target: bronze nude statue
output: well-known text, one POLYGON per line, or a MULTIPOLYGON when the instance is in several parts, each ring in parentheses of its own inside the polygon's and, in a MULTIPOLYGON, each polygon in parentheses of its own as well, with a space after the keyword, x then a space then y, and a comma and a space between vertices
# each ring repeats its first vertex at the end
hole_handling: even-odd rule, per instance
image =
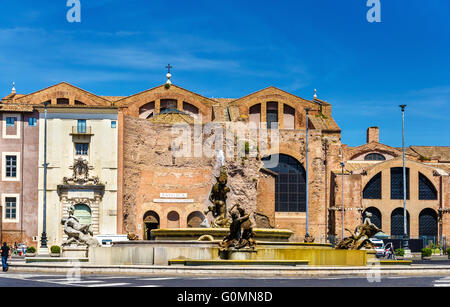
POLYGON ((212 228, 225 228, 230 225, 230 221, 227 217, 226 202, 227 197, 227 193, 230 192, 230 188, 226 185, 228 179, 225 167, 222 167, 220 175, 217 179, 217 183, 213 187, 210 194, 209 199, 214 205, 208 207, 208 209, 204 213, 206 216, 211 211, 215 219, 212 223, 212 228))
POLYGON ((337 244, 336 249, 358 250, 361 249, 373 249, 374 245, 371 243, 370 238, 374 237, 377 233, 382 231, 372 223, 370 219, 372 213, 366 213, 366 217, 363 223, 357 226, 354 233, 347 229, 346 230, 351 233, 351 236, 347 237, 342 240, 337 244))
POLYGON ((255 245, 254 234, 251 220, 250 219, 250 214, 247 214, 243 208, 239 204, 235 204, 229 211, 232 218, 229 235, 223 239, 223 240, 219 245, 221 250, 226 250, 233 247, 237 249, 248 248, 253 248, 255 245), (237 210, 233 211, 234 207, 237 210))

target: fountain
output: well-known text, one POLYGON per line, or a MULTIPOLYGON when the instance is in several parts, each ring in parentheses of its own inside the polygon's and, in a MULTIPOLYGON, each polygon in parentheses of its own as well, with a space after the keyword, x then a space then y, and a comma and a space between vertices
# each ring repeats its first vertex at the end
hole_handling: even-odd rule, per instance
POLYGON ((250 216, 254 213, 248 212, 239 204, 234 204, 227 212, 227 195, 230 191, 227 182, 228 177, 223 161, 223 154, 218 153, 215 171, 220 169, 220 173, 212 187, 209 197, 211 204, 205 213, 212 213, 214 219, 211 223, 211 227, 205 228, 209 223, 206 217, 201 228, 159 229, 152 230, 154 241, 137 241, 115 242, 111 248, 97 247, 90 247, 89 253, 90 263, 104 265, 181 265, 185 266, 212 265, 285 265, 294 266, 298 265, 363 266, 367 265, 368 255, 366 250, 333 249, 331 244, 319 243, 289 242, 293 232, 287 229, 253 228, 250 216))

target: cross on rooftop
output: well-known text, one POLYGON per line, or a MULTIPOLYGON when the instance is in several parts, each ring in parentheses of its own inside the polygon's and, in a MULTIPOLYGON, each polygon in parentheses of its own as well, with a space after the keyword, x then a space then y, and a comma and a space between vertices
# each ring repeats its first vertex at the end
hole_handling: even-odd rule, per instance
POLYGON ((168 69, 168 73, 170 73, 170 71, 173 67, 173 65, 172 67, 169 63, 168 66, 165 67, 168 69))

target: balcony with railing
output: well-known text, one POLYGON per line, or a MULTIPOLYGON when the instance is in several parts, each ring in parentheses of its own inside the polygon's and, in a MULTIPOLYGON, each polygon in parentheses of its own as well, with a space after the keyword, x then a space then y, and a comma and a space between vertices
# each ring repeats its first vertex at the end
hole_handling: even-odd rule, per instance
POLYGON ((90 126, 72 126, 72 130, 71 135, 75 135, 76 136, 80 135, 89 136, 93 135, 92 130, 90 126))

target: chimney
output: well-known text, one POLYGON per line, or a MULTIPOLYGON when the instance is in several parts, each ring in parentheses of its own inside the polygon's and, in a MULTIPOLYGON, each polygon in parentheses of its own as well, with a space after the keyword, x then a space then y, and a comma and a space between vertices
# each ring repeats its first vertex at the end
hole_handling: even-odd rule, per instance
POLYGON ((379 143, 379 127, 369 127, 367 130, 367 143, 370 143, 375 142, 379 143))

